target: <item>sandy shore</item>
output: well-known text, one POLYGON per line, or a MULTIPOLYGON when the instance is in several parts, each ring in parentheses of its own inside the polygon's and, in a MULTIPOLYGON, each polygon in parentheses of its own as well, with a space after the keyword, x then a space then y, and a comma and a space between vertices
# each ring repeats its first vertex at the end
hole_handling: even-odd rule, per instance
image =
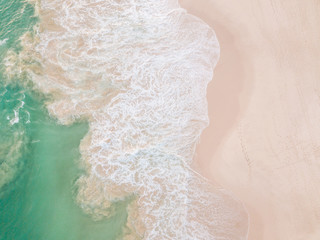
POLYGON ((215 72, 215 76, 208 89, 209 109, 211 124, 204 132, 197 150, 196 162, 204 175, 231 191, 247 206, 250 216, 249 240, 313 240, 320 239, 320 80, 320 3, 315 1, 281 0, 266 1, 196 0, 180 0, 181 5, 190 13, 201 18, 214 28, 221 45, 221 58, 215 72))

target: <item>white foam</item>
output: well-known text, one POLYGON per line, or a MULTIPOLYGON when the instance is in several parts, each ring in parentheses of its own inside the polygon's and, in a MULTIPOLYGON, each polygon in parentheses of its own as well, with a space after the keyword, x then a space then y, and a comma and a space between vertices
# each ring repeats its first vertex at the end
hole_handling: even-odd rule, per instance
POLYGON ((19 123, 19 111, 18 110, 14 110, 14 119, 13 117, 10 121, 10 125, 15 125, 13 124, 19 123))
POLYGON ((7 38, 0 40, 0 46, 4 45, 5 43, 6 45, 7 40, 10 40, 7 38))
MULTIPOLYGON (((25 104, 25 103, 22 99, 26 98, 25 97, 24 93, 21 94, 23 95, 19 98, 11 100, 6 100, 6 102, 19 101, 19 103, 15 108, 14 110, 13 108, 14 116, 13 118, 8 117, 8 120, 10 120, 10 125, 13 125, 19 123, 20 119, 19 117, 20 113, 20 109, 24 109, 23 108, 25 104)), ((20 94, 19 92, 18 94, 20 94)))
POLYGON ((36 47, 37 57, 42 64, 43 74, 32 73, 34 82, 39 89, 46 93, 54 94, 54 100, 48 106, 49 111, 63 123, 69 123, 80 117, 87 117, 90 122, 90 132, 81 144, 81 154, 88 167, 88 174, 79 180, 79 192, 78 201, 84 209, 96 209, 93 214, 104 214, 103 210, 110 201, 116 201, 130 195, 137 196, 139 221, 129 214, 128 225, 134 233, 144 239, 244 239, 247 231, 246 214, 241 204, 233 199, 228 193, 211 187, 209 183, 193 171, 190 166, 197 142, 202 131, 208 124, 206 93, 207 84, 212 79, 213 71, 219 56, 219 45, 213 30, 200 20, 186 13, 184 9, 179 8, 177 1, 161 0, 156 1, 144 0, 75 0, 71 1, 57 0, 43 0, 41 4, 40 16, 42 20, 39 43, 36 47), (137 229, 138 224, 145 226, 143 232, 137 229))

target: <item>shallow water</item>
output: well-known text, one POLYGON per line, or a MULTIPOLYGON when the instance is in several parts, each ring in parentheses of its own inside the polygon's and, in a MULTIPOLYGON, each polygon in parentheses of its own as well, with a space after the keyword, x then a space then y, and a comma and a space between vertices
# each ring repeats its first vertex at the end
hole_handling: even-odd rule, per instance
MULTIPOLYGON (((190 167, 196 145, 202 131, 208 124, 206 88, 219 57, 219 45, 213 30, 199 19, 187 14, 174 0, 145 1, 139 0, 72 1, 44 0, 35 5, 40 22, 31 30, 29 22, 20 32, 27 31, 21 39, 21 46, 7 52, 4 58, 5 74, 11 78, 17 78, 22 90, 34 88, 30 93, 40 92, 47 97, 45 104, 40 101, 28 102, 29 92, 24 94, 22 107, 18 87, 12 95, 13 101, 19 105, 4 105, 5 112, 10 112, 4 131, 16 128, 18 132, 11 141, 18 145, 9 153, 15 156, 10 161, 5 157, 9 167, 4 182, 3 207, 17 212, 2 214, 5 239, 14 237, 11 228, 16 225, 17 234, 29 234, 34 239, 145 239, 244 239, 247 230, 245 210, 241 204, 225 191, 214 187, 190 167), (25 123, 22 118, 23 110, 30 118, 25 123), (26 197, 15 198, 21 191, 26 197), (87 124, 78 122, 82 119, 86 119, 87 124)), ((3 39, 3 47, 8 41, 3 39)))
MULTIPOLYGON (((68 126, 59 125, 56 121, 49 116, 44 104, 44 97, 32 90, 26 85, 27 79, 21 78, 8 79, 2 71, 0 75, 0 240, 20 240, 31 239, 35 240, 86 239, 115 239, 121 235, 122 229, 126 222, 128 200, 113 204, 114 214, 108 219, 94 220, 91 216, 87 215, 75 201, 77 189, 76 180, 85 173, 80 164, 79 143, 88 130, 88 125, 85 121, 68 126)), ((13 49, 17 52, 20 50, 18 38, 36 22, 34 15, 33 7, 22 1, 0 1, 0 8, 0 55, 0 62, 8 50, 13 49)), ((0 68, 3 71, 3 61, 0 68)))
MULTIPOLYGON (((21 149, 21 155, 15 165, 10 166, 15 172, 13 178, 0 189, 0 239, 114 239, 121 234, 121 228, 125 224, 127 215, 125 202, 119 204, 117 213, 108 220, 93 221, 92 217, 85 214, 76 203, 74 194, 76 190, 75 182, 81 173, 79 166, 79 141, 86 133, 88 128, 86 123, 77 123, 70 126, 60 126, 53 120, 49 118, 45 109, 40 101, 29 93, 25 93, 25 105, 20 111, 20 116, 24 112, 29 112, 31 118, 20 117, 20 122, 9 127, 10 121, 2 118, 1 126, 7 124, 5 128, 1 127, 2 133, 7 130, 8 134, 1 134, 1 141, 8 140, 8 135, 18 132, 23 135, 23 141, 21 149)), ((7 91, 1 99, 1 103, 8 101, 14 102, 20 96, 22 91, 19 87, 11 88, 7 86, 7 91)), ((14 104, 3 104, 0 112, 10 112, 15 108, 14 104)), ((3 163, 15 156, 1 155, 1 169, 3 170, 3 163)))

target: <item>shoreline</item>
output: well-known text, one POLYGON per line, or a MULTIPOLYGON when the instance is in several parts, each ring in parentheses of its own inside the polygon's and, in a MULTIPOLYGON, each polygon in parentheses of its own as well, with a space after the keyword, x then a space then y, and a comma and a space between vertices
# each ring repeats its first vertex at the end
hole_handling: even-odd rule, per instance
POLYGON ((214 29, 221 46, 221 56, 213 80, 208 87, 208 94, 210 125, 202 134, 200 143, 197 147, 195 161, 196 168, 206 177, 230 191, 245 204, 250 216, 250 224, 248 240, 279 240, 318 239, 320 235, 317 224, 320 220, 319 210, 320 198, 319 174, 317 160, 319 156, 316 146, 320 145, 320 128, 315 124, 320 118, 317 96, 319 87, 320 71, 318 67, 320 48, 316 42, 320 37, 320 31, 316 28, 320 22, 319 6, 314 3, 286 2, 274 1, 273 3, 260 1, 255 2, 245 1, 237 4, 233 1, 180 0, 180 5, 190 13, 202 19, 214 29))
POLYGON ((132 194, 139 196, 137 210, 141 223, 133 223, 132 216, 136 213, 130 210, 127 227, 134 232, 135 225, 145 227, 146 238, 154 239, 170 234, 171 238, 199 238, 226 237, 230 239, 239 239, 247 234, 246 214, 240 203, 229 194, 211 186, 197 176, 185 166, 184 160, 190 161, 198 135, 207 121, 205 91, 212 76, 211 69, 217 60, 219 47, 211 30, 201 19, 188 15, 180 9, 168 17, 167 11, 171 9, 160 1, 158 7, 151 2, 141 5, 138 11, 127 11, 128 6, 123 6, 116 2, 112 5, 102 2, 90 6, 86 3, 70 6, 58 0, 46 2, 37 11, 41 20, 38 33, 39 41, 29 55, 27 50, 17 57, 33 57, 40 62, 42 71, 36 72, 33 68, 28 69, 36 88, 45 93, 54 94, 55 98, 47 105, 48 111, 63 124, 69 124, 81 117, 90 118, 90 128, 85 138, 81 141, 80 150, 84 162, 88 167, 88 174, 79 180, 79 191, 77 199, 84 211, 94 209, 93 214, 109 215, 104 210, 112 201, 116 201, 132 194), (173 224, 167 224, 167 220, 157 218, 162 215, 167 215, 173 224), (145 79, 159 81, 146 86, 145 79), (196 35, 190 29, 190 24, 200 32, 196 35), (123 20, 123 26, 119 28, 118 19, 120 15, 123 20), (155 14, 159 15, 155 22, 148 21, 155 14), (79 16, 88 17, 88 21, 83 22, 79 16), (179 95, 170 89, 180 89, 179 95), (80 34, 79 30, 86 29, 86 34, 80 34), (168 99, 165 106, 161 99, 168 99), (113 14, 106 17, 106 11, 113 14), (171 59, 173 67, 168 68, 171 59), (154 12, 150 13, 150 7, 154 8, 154 12), (135 68, 136 72, 128 71, 135 68))

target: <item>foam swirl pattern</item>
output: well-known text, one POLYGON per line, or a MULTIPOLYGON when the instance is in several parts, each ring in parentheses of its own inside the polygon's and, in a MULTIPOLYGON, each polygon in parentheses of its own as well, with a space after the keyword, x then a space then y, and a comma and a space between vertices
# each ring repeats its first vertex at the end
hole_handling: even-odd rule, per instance
POLYGON ((206 93, 207 84, 212 79, 213 71, 219 56, 219 44, 212 29, 200 20, 186 13, 176 1, 166 0, 151 1, 147 0, 42 0, 38 10, 41 22, 37 33, 36 50, 23 53, 36 59, 41 65, 40 70, 29 69, 37 89, 54 96, 48 107, 51 114, 64 124, 70 123, 79 118, 89 119, 90 130, 87 136, 82 140, 81 153, 88 170, 88 174, 79 179, 78 203, 87 211, 98 217, 109 214, 107 210, 111 203, 132 196, 136 198, 128 208, 129 215, 124 239, 245 239, 247 232, 247 215, 241 204, 233 199, 228 193, 213 187, 190 168, 197 141, 202 131, 208 124, 206 93))

